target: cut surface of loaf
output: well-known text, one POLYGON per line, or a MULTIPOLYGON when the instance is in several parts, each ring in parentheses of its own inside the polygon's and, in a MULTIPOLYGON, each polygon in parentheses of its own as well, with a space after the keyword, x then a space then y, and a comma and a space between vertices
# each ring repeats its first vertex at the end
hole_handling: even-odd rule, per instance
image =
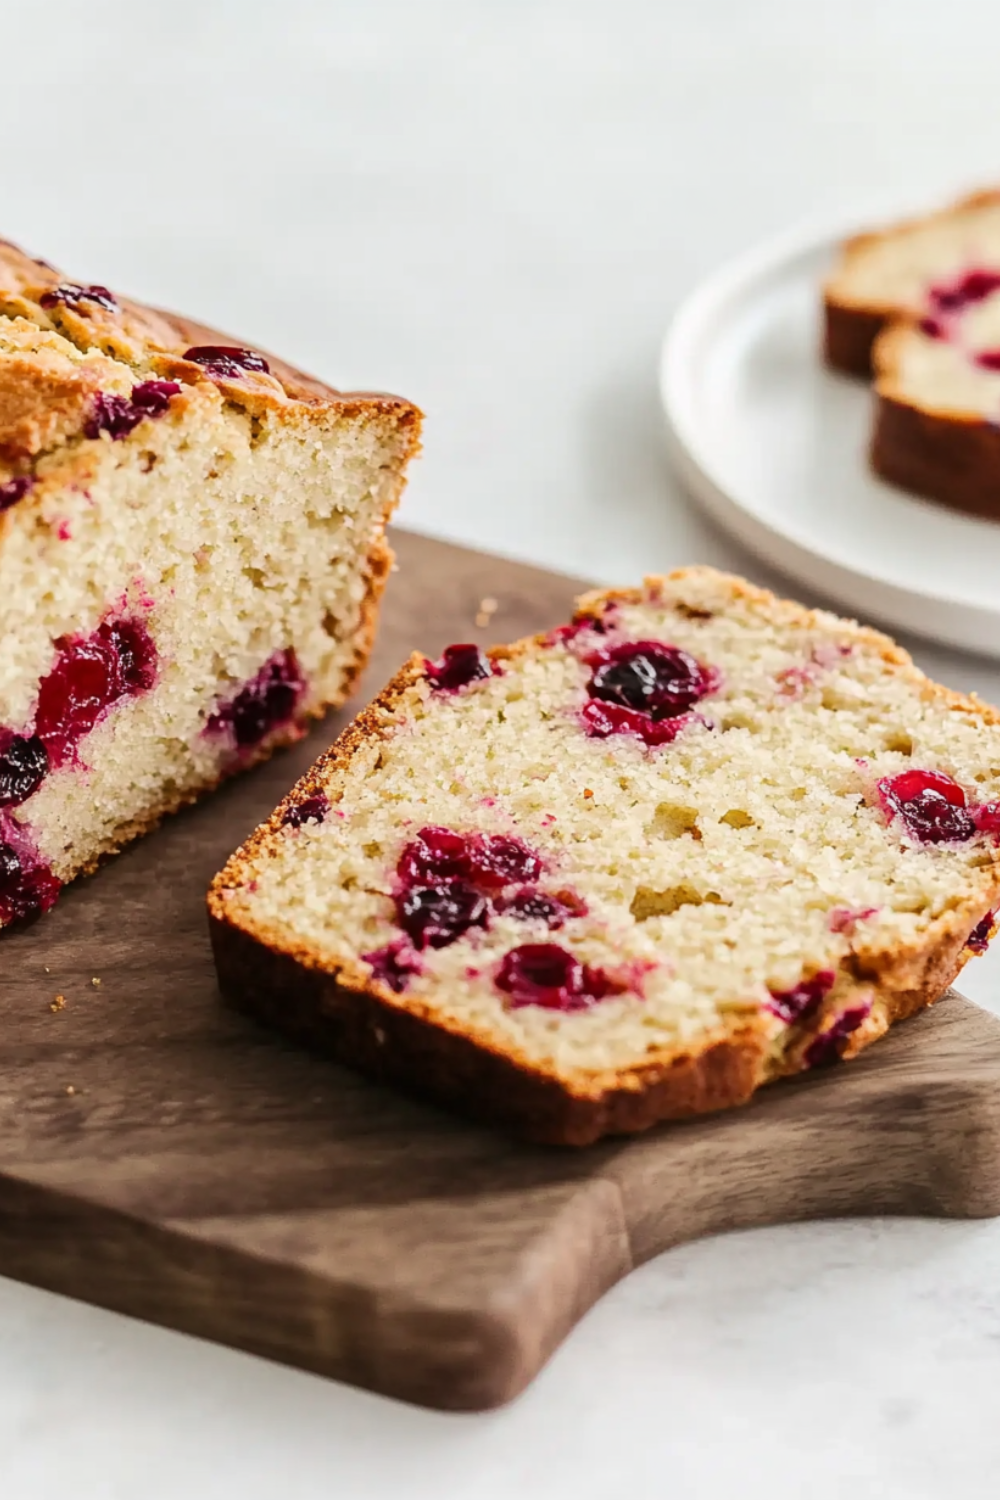
POLYGON ((340 394, 281 363, 189 321, 132 304, 101 286, 76 284, 5 243, 0 245, 0 928, 49 908, 61 885, 221 780, 299 735, 306 719, 343 700, 367 657, 390 557, 383 533, 418 441, 420 413, 395 397, 340 394))
POLYGON ((849 240, 824 290, 826 358, 833 366, 848 372, 874 375, 875 413, 871 452, 872 467, 880 476, 913 492, 976 515, 1000 519, 1000 190, 977 194, 935 214, 849 240))
POLYGON ((1000 892, 1000 715, 931 683, 887 638, 825 613, 813 613, 707 568, 648 579, 640 590, 586 596, 572 625, 486 655, 471 646, 452 647, 437 664, 415 656, 215 878, 208 901, 221 988, 237 1004, 354 1066, 541 1140, 572 1144, 746 1101, 767 1080, 850 1056, 942 992, 971 953, 986 947, 1000 892))

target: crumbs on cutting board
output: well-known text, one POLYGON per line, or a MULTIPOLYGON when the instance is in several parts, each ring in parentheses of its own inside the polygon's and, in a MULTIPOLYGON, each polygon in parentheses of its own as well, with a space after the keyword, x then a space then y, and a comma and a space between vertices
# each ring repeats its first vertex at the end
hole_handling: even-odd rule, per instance
POLYGON ((489 625, 493 616, 499 607, 498 601, 492 597, 488 596, 481 599, 475 618, 475 625, 479 628, 484 628, 489 625))
POLYGON ((65 1006, 65 996, 61 993, 55 995, 54 999, 50 1003, 49 1007, 50 1011, 55 1012, 61 1011, 65 1006))

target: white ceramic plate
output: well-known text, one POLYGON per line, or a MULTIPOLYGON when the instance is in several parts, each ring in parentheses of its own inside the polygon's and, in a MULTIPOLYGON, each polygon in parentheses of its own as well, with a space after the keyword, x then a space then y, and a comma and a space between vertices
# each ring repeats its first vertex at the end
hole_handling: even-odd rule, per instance
POLYGON ((865 459, 873 401, 865 383, 828 372, 820 359, 820 285, 837 244, 855 225, 774 242, 712 277, 684 303, 669 332, 662 353, 661 390, 675 462, 683 482, 720 524, 767 561, 856 614, 945 643, 1000 657, 1000 525, 966 518, 898 491, 874 478, 865 459))

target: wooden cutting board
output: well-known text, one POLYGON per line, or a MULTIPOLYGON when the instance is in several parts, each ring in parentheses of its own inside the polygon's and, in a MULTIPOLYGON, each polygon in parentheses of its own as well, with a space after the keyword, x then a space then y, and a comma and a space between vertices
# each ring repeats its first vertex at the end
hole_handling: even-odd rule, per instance
MULTIPOLYGON (((213 872, 334 734, 329 722, 303 744, 191 810, 70 891, 49 918, 0 942, 0 1271, 31 1283, 409 1400, 444 1408, 482 1410, 520 1392, 588 1306, 636 1264, 679 1242, 723 1230, 842 1214, 992 1215, 1000 1212, 1000 1023, 956 995, 896 1031, 857 1062, 776 1087, 739 1112, 577 1152, 521 1146, 392 1094, 297 1050, 221 1006, 205 934, 204 891, 213 872)), ((400 571, 391 584, 379 649, 366 683, 374 691, 415 645, 434 654, 449 640, 510 638, 564 618, 576 586, 568 579, 399 533, 400 571), (489 628, 474 623, 484 598, 497 601, 489 628)))

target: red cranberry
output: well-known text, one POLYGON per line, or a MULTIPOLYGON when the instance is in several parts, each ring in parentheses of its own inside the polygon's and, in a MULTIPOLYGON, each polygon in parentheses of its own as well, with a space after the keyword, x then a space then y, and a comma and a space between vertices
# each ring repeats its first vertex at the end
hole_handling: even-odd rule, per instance
POLYGON ((870 1002, 847 1009, 833 1022, 831 1026, 814 1038, 805 1051, 803 1060, 807 1069, 828 1065, 838 1061, 843 1051, 841 1043, 862 1025, 870 1013, 870 1002))
POLYGON ((404 847, 397 864, 397 875, 408 884, 424 884, 431 880, 460 878, 468 875, 470 868, 468 844, 464 836, 446 828, 429 826, 420 830, 415 838, 404 847))
POLYGON ((822 970, 803 980, 789 990, 781 991, 770 990, 771 999, 765 1007, 787 1024, 791 1024, 813 1013, 833 987, 837 975, 831 970, 822 970))
POLYGON ((587 1008, 593 1003, 610 995, 621 993, 621 988, 602 970, 583 965, 557 943, 523 944, 504 955, 495 977, 496 986, 509 995, 514 1007, 533 1005, 560 1011, 573 1011, 587 1008))
POLYGON ((470 885, 457 879, 430 886, 413 886, 396 899, 397 921, 418 951, 427 947, 440 948, 450 945, 472 928, 486 926, 490 910, 488 901, 470 885))
POLYGON ((477 645, 465 643, 447 646, 439 662, 427 661, 425 669, 427 678, 435 690, 446 692, 458 691, 475 681, 489 678, 494 672, 489 658, 477 645))
POLYGON ((24 497, 34 485, 35 481, 32 476, 18 476, 0 485, 0 514, 10 508, 24 497))
POLYGON ((52 873, 43 867, 33 867, 26 863, 11 845, 0 842, 0 922, 5 924, 30 918, 50 909, 57 899, 60 883, 52 873))
POLYGON ((74 312, 84 313, 83 303, 88 302, 111 312, 118 312, 119 305, 114 295, 105 287, 98 285, 87 286, 70 283, 63 283, 43 293, 39 299, 39 304, 48 310, 62 304, 74 312))
POLYGON ((542 872, 542 862, 539 856, 518 838, 494 834, 473 840, 470 846, 470 858, 474 881, 488 890, 499 889, 507 885, 535 881, 542 872))
POLYGON ((589 696, 610 704, 648 714, 655 720, 674 717, 687 711, 718 686, 717 675, 678 647, 655 641, 638 641, 610 647, 589 658, 588 664, 595 668, 587 689, 589 696))
POLYGON ((986 803, 972 809, 971 813, 978 832, 989 834, 1000 835, 1000 803, 986 803))
POLYGON ((199 364, 208 375, 222 379, 238 378, 249 372, 269 374, 269 363, 258 353, 244 348, 229 346, 194 346, 185 351, 183 358, 199 364))
POLYGON ((58 642, 56 663, 40 684, 35 726, 37 735, 44 743, 51 764, 57 767, 70 758, 78 743, 116 703, 149 690, 155 680, 156 648, 143 622, 134 620, 105 621, 88 637, 66 638, 58 642))
POLYGON ((922 770, 911 770, 878 781, 878 790, 881 803, 888 819, 898 815, 913 838, 925 843, 964 842, 972 838, 977 831, 976 822, 967 809, 965 792, 950 776, 937 772, 922 770))
POLYGON ((29 737, 14 735, 0 750, 0 807, 14 806, 24 802, 37 790, 48 771, 48 755, 44 744, 37 734, 29 737))
POLYGON ((588 633, 607 634, 611 621, 609 617, 614 613, 615 605, 610 605, 605 607, 605 617, 598 617, 583 615, 566 624, 554 628, 544 636, 544 644, 549 647, 561 645, 570 646, 581 634, 588 633))
POLYGON ((363 954, 362 959, 371 966, 373 978, 385 984, 395 993, 402 993, 406 988, 410 978, 422 970, 414 955, 408 953, 402 945, 397 943, 388 945, 378 950, 363 954))
POLYGON ((231 735, 238 750, 248 750, 257 746, 274 730, 291 722, 306 686, 294 650, 289 648, 274 654, 253 678, 230 700, 219 706, 209 719, 206 728, 208 733, 225 733, 231 735))
POLYGON ((329 810, 329 800, 324 792, 316 792, 304 798, 287 809, 282 819, 282 826, 299 827, 308 822, 323 823, 329 810))
POLYGON ((920 318, 918 326, 921 332, 926 336, 933 339, 944 339, 946 335, 944 325, 937 319, 929 317, 920 318))
POLYGON ((929 294, 931 302, 939 311, 950 313, 961 311, 966 307, 981 301, 1000 289, 1000 272, 986 269, 973 269, 962 274, 953 283, 939 285, 931 288, 929 294))
POLYGON ((986 952, 992 936, 996 918, 991 911, 974 928, 966 942, 966 947, 979 956, 986 952))
POLYGON ((977 366, 991 372, 1000 372, 1000 350, 994 350, 979 351, 974 357, 974 361, 977 366))
POLYGON ((617 734, 637 735, 647 746, 654 747, 672 742, 677 736, 697 716, 685 715, 655 721, 649 714, 590 699, 581 709, 581 719, 588 737, 605 738, 617 734))

